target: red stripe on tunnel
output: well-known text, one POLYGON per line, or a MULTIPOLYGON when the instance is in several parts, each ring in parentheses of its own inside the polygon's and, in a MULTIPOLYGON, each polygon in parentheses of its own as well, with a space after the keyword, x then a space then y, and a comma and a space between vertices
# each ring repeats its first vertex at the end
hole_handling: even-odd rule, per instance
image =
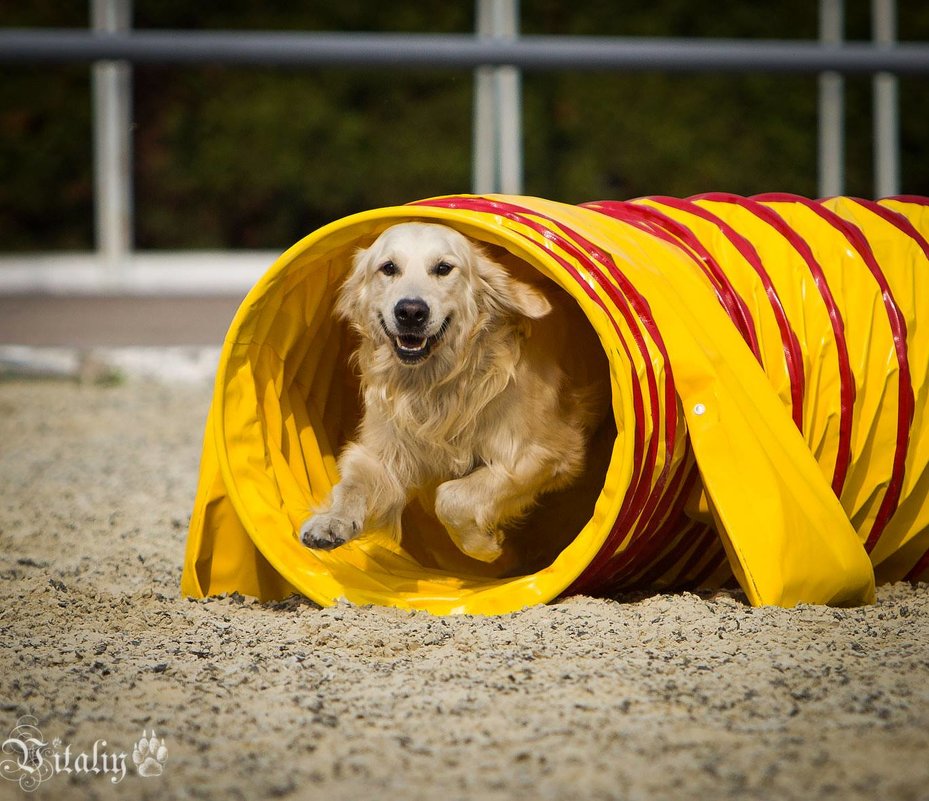
POLYGON ((900 202, 911 203, 915 205, 925 206, 929 206, 929 197, 910 195, 898 195, 885 198, 888 200, 898 201, 900 202))
POLYGON ((915 404, 908 358, 906 322, 883 272, 879 265, 869 244, 859 228, 815 201, 789 194, 766 194, 756 198, 761 202, 789 202, 798 203, 808 208, 839 231, 862 258, 881 291, 882 298, 892 335, 899 369, 896 440, 890 480, 865 544, 867 551, 872 551, 898 505, 904 477, 907 454, 915 404))
POLYGON ((736 291, 716 260, 689 229, 653 207, 617 201, 600 201, 580 205, 584 208, 589 208, 638 227, 679 248, 692 259, 712 283, 719 301, 740 332, 755 356, 760 362, 760 351, 753 320, 747 305, 736 291))
POLYGON ((742 207, 769 225, 784 237, 803 259, 813 277, 828 313, 836 345, 840 384, 840 411, 838 448, 831 486, 837 497, 841 494, 850 465, 851 455, 851 435, 855 394, 855 387, 844 332, 844 322, 840 311, 823 272, 808 243, 787 224, 785 220, 772 209, 755 200, 725 193, 709 193, 691 197, 692 201, 704 200, 712 202, 726 203, 742 207))
POLYGON ((783 344, 785 363, 791 386, 792 417, 798 429, 802 430, 805 379, 803 355, 799 340, 788 319, 781 300, 766 269, 757 251, 752 244, 729 224, 709 210, 691 201, 664 196, 653 196, 645 199, 691 214, 715 225, 749 264, 759 277, 773 312, 783 344))

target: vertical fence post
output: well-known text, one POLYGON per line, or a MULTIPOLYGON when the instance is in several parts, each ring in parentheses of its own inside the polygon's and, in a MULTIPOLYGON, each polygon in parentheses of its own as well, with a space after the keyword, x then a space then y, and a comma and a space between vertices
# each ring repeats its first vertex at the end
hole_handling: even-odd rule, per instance
MULTIPOLYGON (((482 66, 474 70, 474 104, 472 126, 472 193, 477 194, 488 194, 497 190, 495 179, 497 162, 494 117, 495 110, 493 68, 482 66)), ((492 5, 494 0, 476 0, 476 36, 481 37, 488 37, 492 35, 492 5)))
MULTIPOLYGON (((512 66, 497 67, 495 76, 499 147, 499 179, 501 192, 509 194, 521 194, 523 190, 521 73, 517 68, 512 66)), ((514 40, 518 34, 518 0, 497 0, 494 6, 494 25, 497 35, 514 40)))
MULTIPOLYGON (((900 192, 898 85, 897 76, 883 71, 873 77, 874 127, 874 190, 876 198, 896 195, 900 192)), ((877 46, 891 47, 896 41, 896 0, 872 0, 871 6, 872 20, 872 38, 877 46)))
MULTIPOLYGON (((818 117, 818 195, 823 198, 844 194, 844 79, 838 72, 829 71, 819 74, 818 117)), ((819 0, 819 37, 822 45, 839 45, 844 37, 844 15, 843 0, 819 0)))
MULTIPOLYGON (((132 178, 130 129, 131 119, 131 66, 125 62, 100 62, 93 65, 92 76, 94 163, 94 194, 96 247, 113 281, 117 281, 120 267, 124 265, 132 249, 132 178)), ((131 0, 91 0, 91 22, 95 33, 109 33, 128 30, 131 22, 131 0)))
MULTIPOLYGON (((473 172, 472 187, 475 193, 503 192, 510 194, 521 194, 523 189, 521 78, 519 70, 511 66, 480 67, 475 70, 475 92, 472 155, 473 172)), ((518 0, 477 0, 477 36, 515 38, 518 34, 518 0)))

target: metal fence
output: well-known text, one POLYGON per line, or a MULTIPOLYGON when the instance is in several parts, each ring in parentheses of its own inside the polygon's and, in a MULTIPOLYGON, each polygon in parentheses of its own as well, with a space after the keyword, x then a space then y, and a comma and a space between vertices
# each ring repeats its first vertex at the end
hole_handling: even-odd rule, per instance
MULTIPOLYGON (((929 44, 897 42, 895 0, 872 0, 872 42, 845 42, 843 0, 819 0, 820 36, 818 41, 623 38, 520 36, 517 0, 476 0, 477 20, 475 35, 413 34, 132 31, 131 0, 91 0, 92 30, 0 30, 0 62, 53 63, 90 63, 93 70, 95 209, 96 255, 85 267, 89 287, 142 288, 157 280, 140 273, 130 281, 132 270, 152 261, 138 259, 132 248, 131 70, 134 63, 271 65, 403 68, 474 68, 475 94, 473 121, 473 192, 522 192, 521 72, 526 70, 707 71, 818 73, 819 77, 819 194, 841 194, 844 187, 843 74, 873 74, 874 105, 875 197, 899 192, 899 167, 897 74, 929 73, 929 44)), ((44 263, 47 274, 42 287, 55 289, 54 262, 9 264, 0 272, 0 287, 33 287, 44 263)), ((68 284, 68 270, 58 269, 58 285, 68 284)), ((72 282, 81 272, 71 270, 72 282)), ((190 278, 182 285, 197 286, 190 278)), ((251 280, 247 269, 241 280, 251 280)))

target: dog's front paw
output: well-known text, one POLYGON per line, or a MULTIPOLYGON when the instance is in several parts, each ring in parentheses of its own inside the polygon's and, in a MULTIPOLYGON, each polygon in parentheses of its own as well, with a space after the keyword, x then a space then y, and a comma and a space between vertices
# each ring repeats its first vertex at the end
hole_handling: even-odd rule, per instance
POLYGON ((500 532, 494 531, 489 533, 472 529, 468 531, 456 531, 450 528, 448 532, 451 536, 452 540, 462 553, 481 562, 496 562, 503 553, 503 537, 500 532))
POLYGON ((304 523, 300 531, 300 540, 306 546, 313 549, 330 550, 336 548, 357 537, 361 530, 361 524, 356 521, 346 520, 332 513, 321 513, 313 516, 304 523))
POLYGON ((503 553, 503 533, 498 530, 488 531, 483 531, 476 527, 470 527, 466 529, 448 529, 450 536, 460 550, 469 557, 487 563, 494 562, 500 558, 503 553))
POLYGON ((473 498, 465 491, 467 479, 459 479, 446 482, 439 486, 436 492, 435 511, 438 518, 446 529, 455 545, 466 555, 481 562, 492 563, 502 555, 504 535, 496 525, 482 525, 476 517, 473 498))

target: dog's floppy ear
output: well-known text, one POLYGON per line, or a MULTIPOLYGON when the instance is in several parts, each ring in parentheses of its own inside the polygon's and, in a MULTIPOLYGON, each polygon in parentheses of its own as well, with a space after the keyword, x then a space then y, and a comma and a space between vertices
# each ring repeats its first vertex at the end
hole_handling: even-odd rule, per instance
POLYGON ((475 271, 481 291, 483 304, 491 310, 504 314, 518 314, 531 319, 538 319, 548 314, 552 308, 548 299, 535 287, 511 276, 504 267, 489 258, 481 252, 477 257, 475 271))
POLYGON ((360 295, 364 279, 368 255, 370 248, 359 248, 354 252, 352 267, 349 271, 347 276, 338 290, 334 310, 337 316, 350 321, 357 312, 360 295))

